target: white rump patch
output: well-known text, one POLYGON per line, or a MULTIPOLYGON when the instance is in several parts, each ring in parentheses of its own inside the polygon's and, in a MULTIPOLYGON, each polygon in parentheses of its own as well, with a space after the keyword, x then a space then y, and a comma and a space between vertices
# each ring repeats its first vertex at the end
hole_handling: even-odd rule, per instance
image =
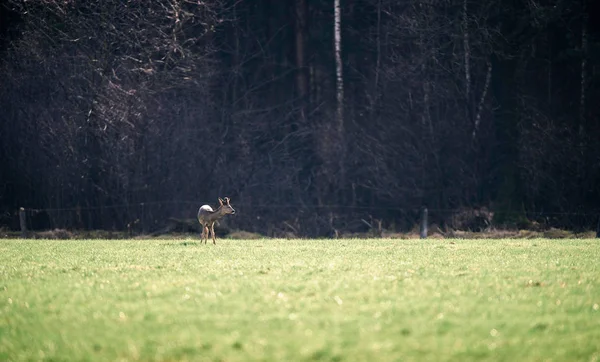
POLYGON ((200 210, 203 210, 212 212, 214 211, 211 206, 207 205, 202 205, 200 208, 200 210))

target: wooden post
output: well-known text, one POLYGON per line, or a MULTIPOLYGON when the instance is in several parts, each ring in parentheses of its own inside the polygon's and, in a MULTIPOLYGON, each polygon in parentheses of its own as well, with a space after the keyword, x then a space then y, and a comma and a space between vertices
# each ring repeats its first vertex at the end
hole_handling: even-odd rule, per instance
POLYGON ((421 214, 420 236, 421 239, 425 239, 427 238, 428 228, 428 209, 425 207, 423 207, 421 214))
POLYGON ((22 206, 19 210, 19 216, 21 232, 21 237, 23 238, 27 238, 27 231, 26 212, 25 210, 22 206))

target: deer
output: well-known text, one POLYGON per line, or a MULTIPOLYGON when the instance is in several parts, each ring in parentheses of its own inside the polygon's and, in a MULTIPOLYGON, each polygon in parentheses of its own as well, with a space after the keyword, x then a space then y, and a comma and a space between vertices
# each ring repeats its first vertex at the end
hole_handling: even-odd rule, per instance
POLYGON ((230 204, 230 200, 227 196, 224 199, 218 198, 220 205, 215 212, 210 205, 202 205, 199 210, 197 216, 198 220, 202 227, 201 244, 203 240, 206 245, 211 232, 212 232, 212 236, 213 244, 216 245, 216 238, 214 228, 214 224, 221 219, 226 215, 231 214, 235 214, 235 210, 230 204))

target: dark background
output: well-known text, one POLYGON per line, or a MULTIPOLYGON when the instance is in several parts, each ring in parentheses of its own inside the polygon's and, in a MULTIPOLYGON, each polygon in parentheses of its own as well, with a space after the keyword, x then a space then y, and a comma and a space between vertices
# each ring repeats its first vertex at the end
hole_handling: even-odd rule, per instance
POLYGON ((59 0, 1 1, 0 10, 0 226, 18 228, 17 208, 27 207, 32 228, 57 228, 122 230, 134 224, 148 231, 161 227, 169 217, 193 218, 200 204, 216 204, 217 197, 229 196, 238 213, 230 222, 237 228, 273 234, 287 228, 302 236, 330 235, 332 228, 351 229, 355 220, 382 221, 385 227, 404 231, 414 226, 421 206, 429 206, 432 221, 445 226, 459 210, 486 208, 496 227, 527 227, 532 221, 572 229, 595 229, 600 203, 600 2, 591 0, 342 0, 343 115, 337 112, 333 1, 230 0, 184 1, 59 0))

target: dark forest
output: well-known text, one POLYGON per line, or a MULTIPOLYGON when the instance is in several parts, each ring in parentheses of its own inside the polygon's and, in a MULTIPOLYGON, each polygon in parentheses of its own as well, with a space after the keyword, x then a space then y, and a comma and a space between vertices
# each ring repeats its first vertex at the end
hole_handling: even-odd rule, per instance
POLYGON ((0 228, 19 229, 18 208, 27 209, 31 229, 136 230, 147 233, 162 228, 170 218, 194 219, 199 206, 229 196, 238 213, 227 220, 231 228, 275 236, 286 232, 317 238, 376 226, 406 232, 417 225, 421 208, 428 207, 430 220, 442 229, 454 227, 458 214, 469 212, 485 216, 485 227, 505 228, 552 227, 576 230, 596 229, 600 207, 600 2, 591 0, 205 0, 129 0, 5 0, 0 5, 0 228))

